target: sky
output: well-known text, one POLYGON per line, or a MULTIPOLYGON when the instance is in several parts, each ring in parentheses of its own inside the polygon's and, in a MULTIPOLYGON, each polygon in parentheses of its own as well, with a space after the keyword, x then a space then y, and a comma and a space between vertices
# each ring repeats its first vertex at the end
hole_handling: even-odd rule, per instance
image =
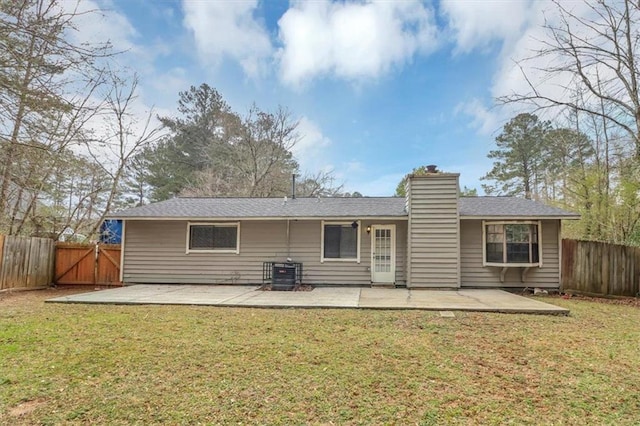
POLYGON ((332 171, 347 192, 358 191, 367 196, 391 196, 402 177, 416 167, 433 163, 443 171, 460 173, 460 185, 481 190, 481 177, 493 167, 487 156, 504 124, 517 113, 514 106, 496 106, 494 98, 527 88, 517 61, 532 55, 543 35, 542 23, 555 17, 553 5, 545 0, 336 1, 214 0, 84 0, 80 9, 102 9, 102 15, 84 15, 78 25, 78 36, 86 40, 111 40, 115 49, 124 52, 116 59, 123 69, 138 73, 140 81, 137 111, 142 115, 152 107, 157 114, 175 116, 179 92, 206 82, 220 92, 235 112, 245 114, 253 103, 265 111, 285 106, 299 122, 298 130, 302 138, 293 151, 304 172, 332 171))

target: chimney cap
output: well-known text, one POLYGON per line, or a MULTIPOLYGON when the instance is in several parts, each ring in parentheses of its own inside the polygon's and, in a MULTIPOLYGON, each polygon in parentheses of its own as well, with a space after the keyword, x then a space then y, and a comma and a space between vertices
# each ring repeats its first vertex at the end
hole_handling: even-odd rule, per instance
POLYGON ((432 164, 426 166, 426 172, 429 173, 438 173, 437 166, 432 164))

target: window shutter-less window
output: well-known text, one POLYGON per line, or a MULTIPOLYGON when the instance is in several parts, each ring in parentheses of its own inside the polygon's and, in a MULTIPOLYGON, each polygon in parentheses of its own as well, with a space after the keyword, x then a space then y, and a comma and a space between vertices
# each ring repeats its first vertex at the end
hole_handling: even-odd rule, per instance
POLYGON ((212 244, 214 237, 214 228, 210 226, 195 225, 190 228, 191 233, 190 238, 190 249, 208 249, 212 248, 212 244))
POLYGON ((213 249, 236 249, 237 239, 237 228, 235 227, 226 226, 224 227, 217 226, 213 228, 213 249))
POLYGON ((324 231, 324 258, 340 258, 341 244, 341 225, 326 225, 324 231))
POLYGON ((189 243, 188 248, 191 250, 225 250, 223 251, 237 250, 238 225, 221 225, 196 224, 190 225, 189 238, 189 243))
POLYGON ((358 233, 358 228, 350 225, 324 225, 324 258, 333 259, 356 259, 358 250, 358 233))

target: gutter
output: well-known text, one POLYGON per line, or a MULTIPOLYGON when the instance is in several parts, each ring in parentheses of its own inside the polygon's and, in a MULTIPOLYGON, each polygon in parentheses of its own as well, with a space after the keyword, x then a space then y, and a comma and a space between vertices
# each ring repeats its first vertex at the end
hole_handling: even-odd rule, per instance
POLYGON ((355 218, 362 220, 408 220, 408 215, 396 216, 371 216, 347 215, 345 216, 319 216, 313 217, 309 216, 299 217, 287 217, 283 216, 275 217, 240 217, 216 216, 212 217, 194 216, 142 216, 138 217, 126 216, 110 216, 105 218, 105 220, 125 220, 129 221, 142 220, 183 221, 185 220, 194 221, 262 221, 307 220, 352 220, 355 218))

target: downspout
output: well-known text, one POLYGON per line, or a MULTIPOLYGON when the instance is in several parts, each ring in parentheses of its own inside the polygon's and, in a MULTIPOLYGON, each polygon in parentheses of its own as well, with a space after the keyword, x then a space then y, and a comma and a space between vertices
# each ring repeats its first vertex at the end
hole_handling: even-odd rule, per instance
POLYGON ((121 243, 120 260, 119 281, 124 285, 124 269, 125 247, 125 242, 126 224, 126 220, 122 219, 122 228, 121 243))
MULTIPOLYGON (((287 228, 286 232, 287 236, 287 256, 288 260, 291 256, 290 247, 290 219, 287 219, 287 228)), ((292 175, 292 181, 291 196, 292 200, 296 200, 296 175, 294 172, 292 175)))
POLYGON ((289 258, 291 257, 290 248, 290 219, 287 219, 286 226, 286 230, 287 250, 287 258, 289 258))
POLYGON ((557 236, 558 242, 558 276, 559 284, 558 289, 559 287, 560 292, 564 292, 563 277, 563 273, 562 269, 563 263, 563 258, 562 254, 563 250, 562 237, 562 220, 558 220, 558 232, 557 230, 558 238, 557 236))

